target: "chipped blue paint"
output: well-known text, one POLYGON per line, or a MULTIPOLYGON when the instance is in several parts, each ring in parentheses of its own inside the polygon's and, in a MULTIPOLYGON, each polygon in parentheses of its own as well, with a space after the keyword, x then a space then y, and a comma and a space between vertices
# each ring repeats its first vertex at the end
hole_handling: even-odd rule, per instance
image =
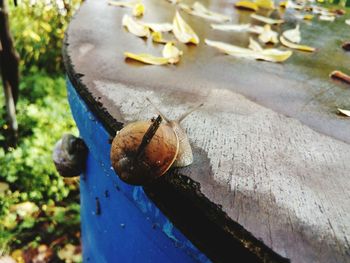
POLYGON ((163 226, 163 231, 168 237, 177 242, 178 242, 178 241, 174 235, 173 233, 173 229, 174 227, 172 223, 168 220, 167 220, 163 226))
POLYGON ((86 170, 82 177, 80 186, 81 198, 81 220, 83 251, 83 261, 96 263, 133 262, 141 263, 146 262, 154 263, 179 262, 183 263, 202 262, 210 262, 210 260, 189 241, 170 221, 146 195, 142 187, 128 185, 117 177, 111 166, 109 155, 110 151, 109 135, 102 125, 79 96, 69 80, 67 84, 68 98, 73 116, 80 131, 80 135, 89 147, 89 153, 86 165, 86 170), (98 197, 101 214, 96 214, 96 198, 98 197), (108 197, 104 194, 108 190, 108 197))

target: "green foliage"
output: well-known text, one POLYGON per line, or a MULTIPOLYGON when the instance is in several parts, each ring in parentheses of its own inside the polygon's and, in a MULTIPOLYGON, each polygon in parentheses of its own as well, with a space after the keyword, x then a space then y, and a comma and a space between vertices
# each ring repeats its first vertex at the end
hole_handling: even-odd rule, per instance
MULTIPOLYGON (((18 6, 14 7, 10 0, 10 25, 15 41, 16 48, 20 55, 21 59, 20 97, 17 105, 17 117, 19 125, 19 142, 16 148, 7 148, 6 136, 8 129, 5 119, 6 115, 4 106, 0 108, 0 256, 18 247, 21 251, 30 251, 41 244, 54 244, 55 250, 57 245, 65 245, 57 242, 64 236, 64 243, 74 243, 79 244, 79 226, 80 222, 79 209, 79 191, 77 183, 67 183, 58 174, 54 166, 51 155, 54 145, 63 133, 79 134, 71 115, 66 95, 66 88, 62 65, 61 50, 65 30, 72 14, 81 0, 66 0, 30 1, 37 3, 30 5, 29 0, 18 1, 18 6), (4 185, 10 188, 4 190, 4 185)), ((0 102, 5 100, 0 92, 0 102)), ((59 262, 58 258, 54 255, 54 261, 59 262)))
POLYGON ((26 73, 33 65, 50 73, 62 71, 62 60, 61 56, 62 40, 70 18, 77 8, 81 0, 53 0, 43 1, 39 0, 35 1, 23 0, 19 2, 17 7, 13 6, 13 1, 9 1, 10 5, 10 24, 15 43, 16 48, 20 55, 21 59, 22 72, 26 73))
POLYGON ((77 133, 74 128, 74 123, 71 117, 66 97, 64 96, 65 84, 63 77, 51 77, 42 72, 38 72, 23 80, 21 84, 21 90, 24 94, 33 91, 33 96, 19 101, 18 106, 19 138, 20 138, 19 145, 16 149, 10 149, 8 153, 0 149, 0 178, 13 184, 16 189, 27 193, 28 197, 32 200, 48 199, 60 200, 68 194, 68 189, 65 188, 61 177, 58 176, 51 158, 51 154, 54 143, 66 132, 73 131, 77 133))

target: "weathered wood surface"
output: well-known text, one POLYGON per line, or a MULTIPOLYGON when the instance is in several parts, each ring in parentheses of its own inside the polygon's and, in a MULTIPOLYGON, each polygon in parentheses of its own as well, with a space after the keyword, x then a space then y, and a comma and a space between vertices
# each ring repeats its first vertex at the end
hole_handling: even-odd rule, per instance
MULTIPOLYGON (((215 204, 220 205, 227 215, 280 255, 294 262, 350 262, 350 120, 336 114, 336 107, 350 108, 350 89, 329 79, 328 74, 335 69, 346 71, 350 66, 350 56, 344 53, 339 44, 349 36, 343 17, 332 23, 314 21, 311 25, 301 22, 303 43, 318 47, 319 51, 313 54, 297 52, 285 64, 277 64, 239 59, 226 56, 203 44, 204 37, 246 46, 249 34, 217 32, 210 29, 208 21, 182 14, 200 36, 201 42, 199 46, 177 45, 185 52, 180 65, 159 67, 124 61, 123 52, 161 54, 162 46, 140 39, 129 33, 121 26, 121 17, 131 10, 108 6, 107 1, 91 0, 86 2, 71 23, 67 36, 66 54, 71 60, 70 74, 83 74, 78 83, 83 87, 81 92, 87 99, 110 130, 117 126, 109 121, 113 119, 123 123, 155 116, 155 110, 145 101, 148 96, 169 118, 175 118, 199 102, 206 104, 182 122, 194 148, 194 165, 181 169, 181 173, 200 183, 202 193, 215 204)), ((144 22, 171 22, 175 7, 165 1, 147 0, 144 22)), ((250 22, 249 13, 235 11, 231 1, 202 1, 205 5, 217 11, 232 15, 234 23, 250 22)), ((291 28, 293 22, 284 24, 282 28, 291 28)))

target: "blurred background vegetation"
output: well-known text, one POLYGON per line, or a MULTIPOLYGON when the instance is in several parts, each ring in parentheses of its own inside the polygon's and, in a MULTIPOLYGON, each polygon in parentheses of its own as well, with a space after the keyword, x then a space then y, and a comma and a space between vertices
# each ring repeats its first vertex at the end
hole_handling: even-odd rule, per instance
POLYGON ((64 36, 69 20, 80 4, 82 0, 26 0, 18 1, 18 5, 14 6, 13 1, 9 0, 10 12, 10 29, 15 42, 16 49, 20 56, 20 93, 17 108, 17 115, 19 126, 19 139, 17 148, 8 147, 6 140, 7 126, 3 93, 0 91, 0 98, 2 102, 0 110, 0 256, 10 255, 18 262, 81 262, 80 252, 79 201, 79 191, 77 181, 65 181, 57 174, 51 158, 52 150, 55 143, 66 131, 78 135, 66 98, 65 79, 61 54, 61 50, 64 36))

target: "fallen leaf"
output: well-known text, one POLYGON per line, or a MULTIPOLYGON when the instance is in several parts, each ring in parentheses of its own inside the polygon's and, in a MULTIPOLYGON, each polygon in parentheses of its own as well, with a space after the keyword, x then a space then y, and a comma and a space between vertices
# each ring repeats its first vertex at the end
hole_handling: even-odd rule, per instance
POLYGON ((218 22, 224 22, 232 20, 228 16, 215 12, 214 12, 206 8, 205 6, 198 2, 195 2, 190 9, 187 5, 182 5, 180 6, 183 10, 192 15, 200 17, 206 19, 218 22))
POLYGON ((294 29, 287 30, 282 33, 282 36, 289 41, 295 43, 300 43, 301 39, 300 29, 298 24, 294 29))
POLYGON ((301 45, 293 43, 287 40, 282 36, 280 38, 281 43, 285 46, 292 49, 301 50, 299 51, 313 52, 317 49, 316 48, 304 45, 301 45))
POLYGON ((75 246, 72 244, 66 244, 65 247, 60 250, 59 250, 57 254, 60 259, 65 261, 67 263, 73 263, 80 262, 82 261, 81 250, 79 247, 75 246))
POLYGON ((252 18, 261 22, 265 22, 264 23, 272 25, 284 23, 284 20, 278 19, 274 19, 263 16, 258 15, 254 14, 252 14, 251 17, 252 18))
POLYGON ((259 8, 268 9, 275 9, 274 1, 272 0, 256 0, 255 2, 259 8))
POLYGON ((129 15, 125 14, 123 17, 122 21, 122 25, 126 27, 129 32, 139 37, 148 37, 150 33, 149 29, 150 28, 135 20, 131 17, 129 15))
POLYGON ((163 65, 168 63, 168 59, 163 57, 157 57, 149 54, 143 53, 137 54, 129 52, 125 52, 124 54, 126 58, 129 58, 146 64, 157 65, 163 65))
POLYGON ((172 31, 173 27, 173 25, 169 23, 155 23, 141 22, 140 20, 140 23, 146 26, 153 31, 158 32, 168 32, 172 31))
POLYGON ((304 16, 303 14, 303 19, 306 20, 312 20, 314 16, 311 14, 305 14, 304 16))
POLYGON ((259 43, 252 38, 250 36, 249 41, 249 49, 256 51, 263 51, 263 49, 259 44, 259 43))
POLYGON ((2 194, 6 192, 9 188, 9 184, 8 184, 4 182, 0 182, 0 194, 2 194))
POLYGON ((111 5, 121 7, 125 7, 132 8, 132 12, 135 17, 138 17, 143 15, 145 10, 145 6, 143 4, 138 1, 127 2, 125 1, 109 1, 108 4, 111 5))
POLYGON ((350 76, 340 71, 336 70, 334 71, 330 74, 330 77, 334 79, 339 80, 345 83, 350 84, 350 76))
POLYGON ((178 11, 176 11, 175 16, 173 20, 173 32, 175 36, 180 42, 184 43, 188 43, 199 44, 199 39, 195 32, 193 30, 185 21, 180 15, 178 11))
POLYGON ((41 245, 40 244, 36 250, 37 255, 33 256, 32 261, 34 263, 38 263, 49 262, 53 255, 53 253, 52 249, 47 246, 48 245, 42 244, 41 245))
POLYGON ((348 110, 337 108, 338 112, 343 115, 349 117, 350 117, 350 110, 348 110))
POLYGON ((39 208, 35 203, 27 201, 25 202, 19 203, 11 206, 10 209, 10 211, 15 212, 22 218, 29 216, 31 216, 35 213, 39 211, 39 208))
POLYGON ((239 9, 242 9, 254 11, 256 12, 258 9, 258 7, 256 3, 248 1, 239 1, 235 3, 235 7, 239 9))
POLYGON ((244 32, 248 31, 251 26, 250 24, 211 24, 211 27, 215 30, 227 31, 244 32))
POLYGON ((270 44, 268 43, 274 44, 278 43, 278 36, 277 32, 275 32, 271 30, 271 26, 268 24, 266 24, 263 29, 263 31, 258 37, 261 42, 265 44, 270 44))
POLYGON ((286 8, 290 9, 301 10, 303 9, 303 5, 295 3, 292 1, 287 1, 286 4, 286 8))
POLYGON ((163 37, 162 33, 160 32, 153 31, 151 35, 153 43, 154 42, 164 44, 168 42, 170 41, 165 40, 163 37))
POLYGON ((132 9, 133 16, 138 17, 143 16, 144 12, 145 12, 145 8, 144 4, 140 3, 136 3, 138 4, 134 5, 133 10, 132 9))
POLYGON ((129 2, 125 1, 109 1, 108 4, 111 5, 121 7, 127 7, 131 8, 136 4, 139 2, 135 1, 129 2))
POLYGON ((214 47, 229 55, 242 58, 262 60, 273 62, 282 62, 289 58, 292 54, 292 51, 283 51, 276 49, 264 49, 260 51, 253 50, 232 45, 227 43, 205 39, 205 43, 210 46, 214 47))
POLYGON ((163 57, 167 59, 168 59, 168 63, 173 64, 178 63, 180 59, 181 55, 182 57, 183 52, 179 50, 175 45, 174 47, 174 43, 170 42, 168 42, 164 47, 162 53, 163 57))
POLYGON ((335 16, 331 15, 321 15, 320 17, 319 15, 319 20, 333 22, 335 20, 335 16))
POLYGON ((0 256, 0 263, 17 263, 15 259, 13 257, 9 256, 0 256))

